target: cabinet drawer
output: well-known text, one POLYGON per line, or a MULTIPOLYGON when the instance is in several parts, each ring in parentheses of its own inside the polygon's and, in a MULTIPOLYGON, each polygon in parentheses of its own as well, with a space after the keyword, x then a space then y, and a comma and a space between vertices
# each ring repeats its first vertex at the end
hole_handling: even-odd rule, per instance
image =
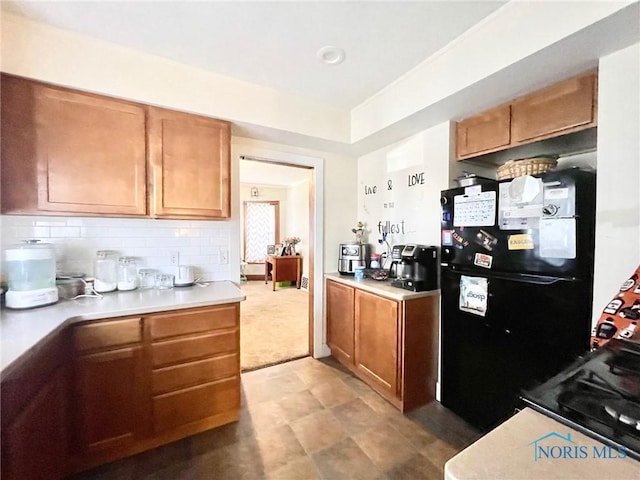
POLYGON ((239 363, 239 357, 236 353, 193 362, 167 367, 153 371, 153 394, 155 395, 194 385, 202 384, 227 377, 238 375, 240 370, 239 363))
POLYGON ((150 326, 150 333, 153 340, 225 328, 231 328, 237 326, 238 320, 238 304, 229 304, 204 309, 190 310, 182 312, 174 312, 163 314, 152 315, 148 317, 148 322, 150 326))
POLYGON ((214 382, 155 397, 153 401, 154 423, 156 433, 210 417, 214 415, 240 408, 240 376, 235 377, 214 382))
POLYGON ((73 336, 73 340, 76 351, 84 351, 101 349, 141 342, 141 317, 132 318, 107 321, 79 326, 74 329, 73 336))
POLYGON ((239 334, 238 330, 234 330, 174 340, 157 343, 152 344, 152 364, 154 368, 166 365, 175 364, 223 353, 234 353, 239 351, 239 334))

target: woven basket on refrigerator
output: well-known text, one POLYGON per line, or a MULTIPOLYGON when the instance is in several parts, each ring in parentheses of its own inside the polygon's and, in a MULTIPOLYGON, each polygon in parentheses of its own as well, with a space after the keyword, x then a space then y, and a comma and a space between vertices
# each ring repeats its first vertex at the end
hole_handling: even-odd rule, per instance
POLYGON ((544 173, 556 167, 557 165, 557 159, 550 157, 538 157, 526 159, 510 160, 508 161, 497 169, 497 176, 498 180, 509 179, 524 175, 532 175, 544 173))

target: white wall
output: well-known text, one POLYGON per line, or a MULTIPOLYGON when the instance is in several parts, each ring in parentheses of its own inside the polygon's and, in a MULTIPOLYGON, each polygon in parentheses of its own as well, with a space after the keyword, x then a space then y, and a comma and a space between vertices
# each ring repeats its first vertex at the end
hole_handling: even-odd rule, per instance
POLYGON ((6 247, 28 239, 38 239, 55 245, 58 272, 81 272, 93 276, 93 263, 97 250, 107 249, 117 251, 119 255, 137 257, 138 268, 153 268, 163 273, 174 273, 169 261, 169 251, 179 251, 180 264, 196 266, 198 277, 205 281, 231 279, 230 265, 222 263, 220 253, 230 251, 231 223, 224 221, 201 221, 112 218, 30 216, 3 215, 1 237, 3 251, 6 247))
POLYGON ((286 228, 283 232, 283 237, 290 236, 296 236, 301 238, 301 242, 296 247, 298 253, 303 257, 302 264, 302 275, 309 278, 309 240, 310 236, 309 221, 309 182, 300 182, 291 186, 287 190, 287 197, 288 213, 286 219, 286 228))
MULTIPOLYGON (((449 188, 450 138, 450 122, 445 122, 402 141, 373 152, 358 159, 358 220, 365 222, 366 242, 372 245, 372 251, 382 253, 386 248, 377 242, 381 237, 380 227, 389 224, 395 230, 388 234, 387 241, 391 244, 415 243, 433 245, 440 245, 440 191, 449 188)), ((344 239, 350 241, 355 238, 351 234, 344 239)))
POLYGON ((625 279, 629 277, 640 263, 640 43, 600 59, 598 93, 598 157, 596 239, 594 295, 594 322, 625 279))

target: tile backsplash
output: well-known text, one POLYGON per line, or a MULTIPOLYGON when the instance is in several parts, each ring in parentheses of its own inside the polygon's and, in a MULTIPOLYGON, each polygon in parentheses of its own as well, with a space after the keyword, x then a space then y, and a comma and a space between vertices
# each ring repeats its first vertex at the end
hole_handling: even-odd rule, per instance
POLYGON ((228 263, 230 244, 230 227, 228 223, 219 221, 164 220, 117 218, 30 216, 0 215, 2 250, 27 239, 39 239, 43 242, 55 244, 58 272, 82 272, 93 277, 93 263, 97 250, 116 250, 119 255, 136 257, 139 268, 152 268, 164 273, 174 273, 170 260, 170 252, 179 252, 179 264, 195 266, 197 277, 204 281, 230 280, 230 268, 228 263))

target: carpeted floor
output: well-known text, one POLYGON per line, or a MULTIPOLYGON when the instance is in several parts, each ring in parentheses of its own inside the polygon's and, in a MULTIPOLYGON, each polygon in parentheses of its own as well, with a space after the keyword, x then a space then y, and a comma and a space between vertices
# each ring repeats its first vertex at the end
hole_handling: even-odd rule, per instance
POLYGON ((267 285, 262 281, 250 281, 242 283, 241 287, 247 298, 241 305, 241 369, 245 371, 303 356, 308 354, 308 292, 294 287, 279 287, 276 291, 272 291, 272 285, 270 281, 267 285))

